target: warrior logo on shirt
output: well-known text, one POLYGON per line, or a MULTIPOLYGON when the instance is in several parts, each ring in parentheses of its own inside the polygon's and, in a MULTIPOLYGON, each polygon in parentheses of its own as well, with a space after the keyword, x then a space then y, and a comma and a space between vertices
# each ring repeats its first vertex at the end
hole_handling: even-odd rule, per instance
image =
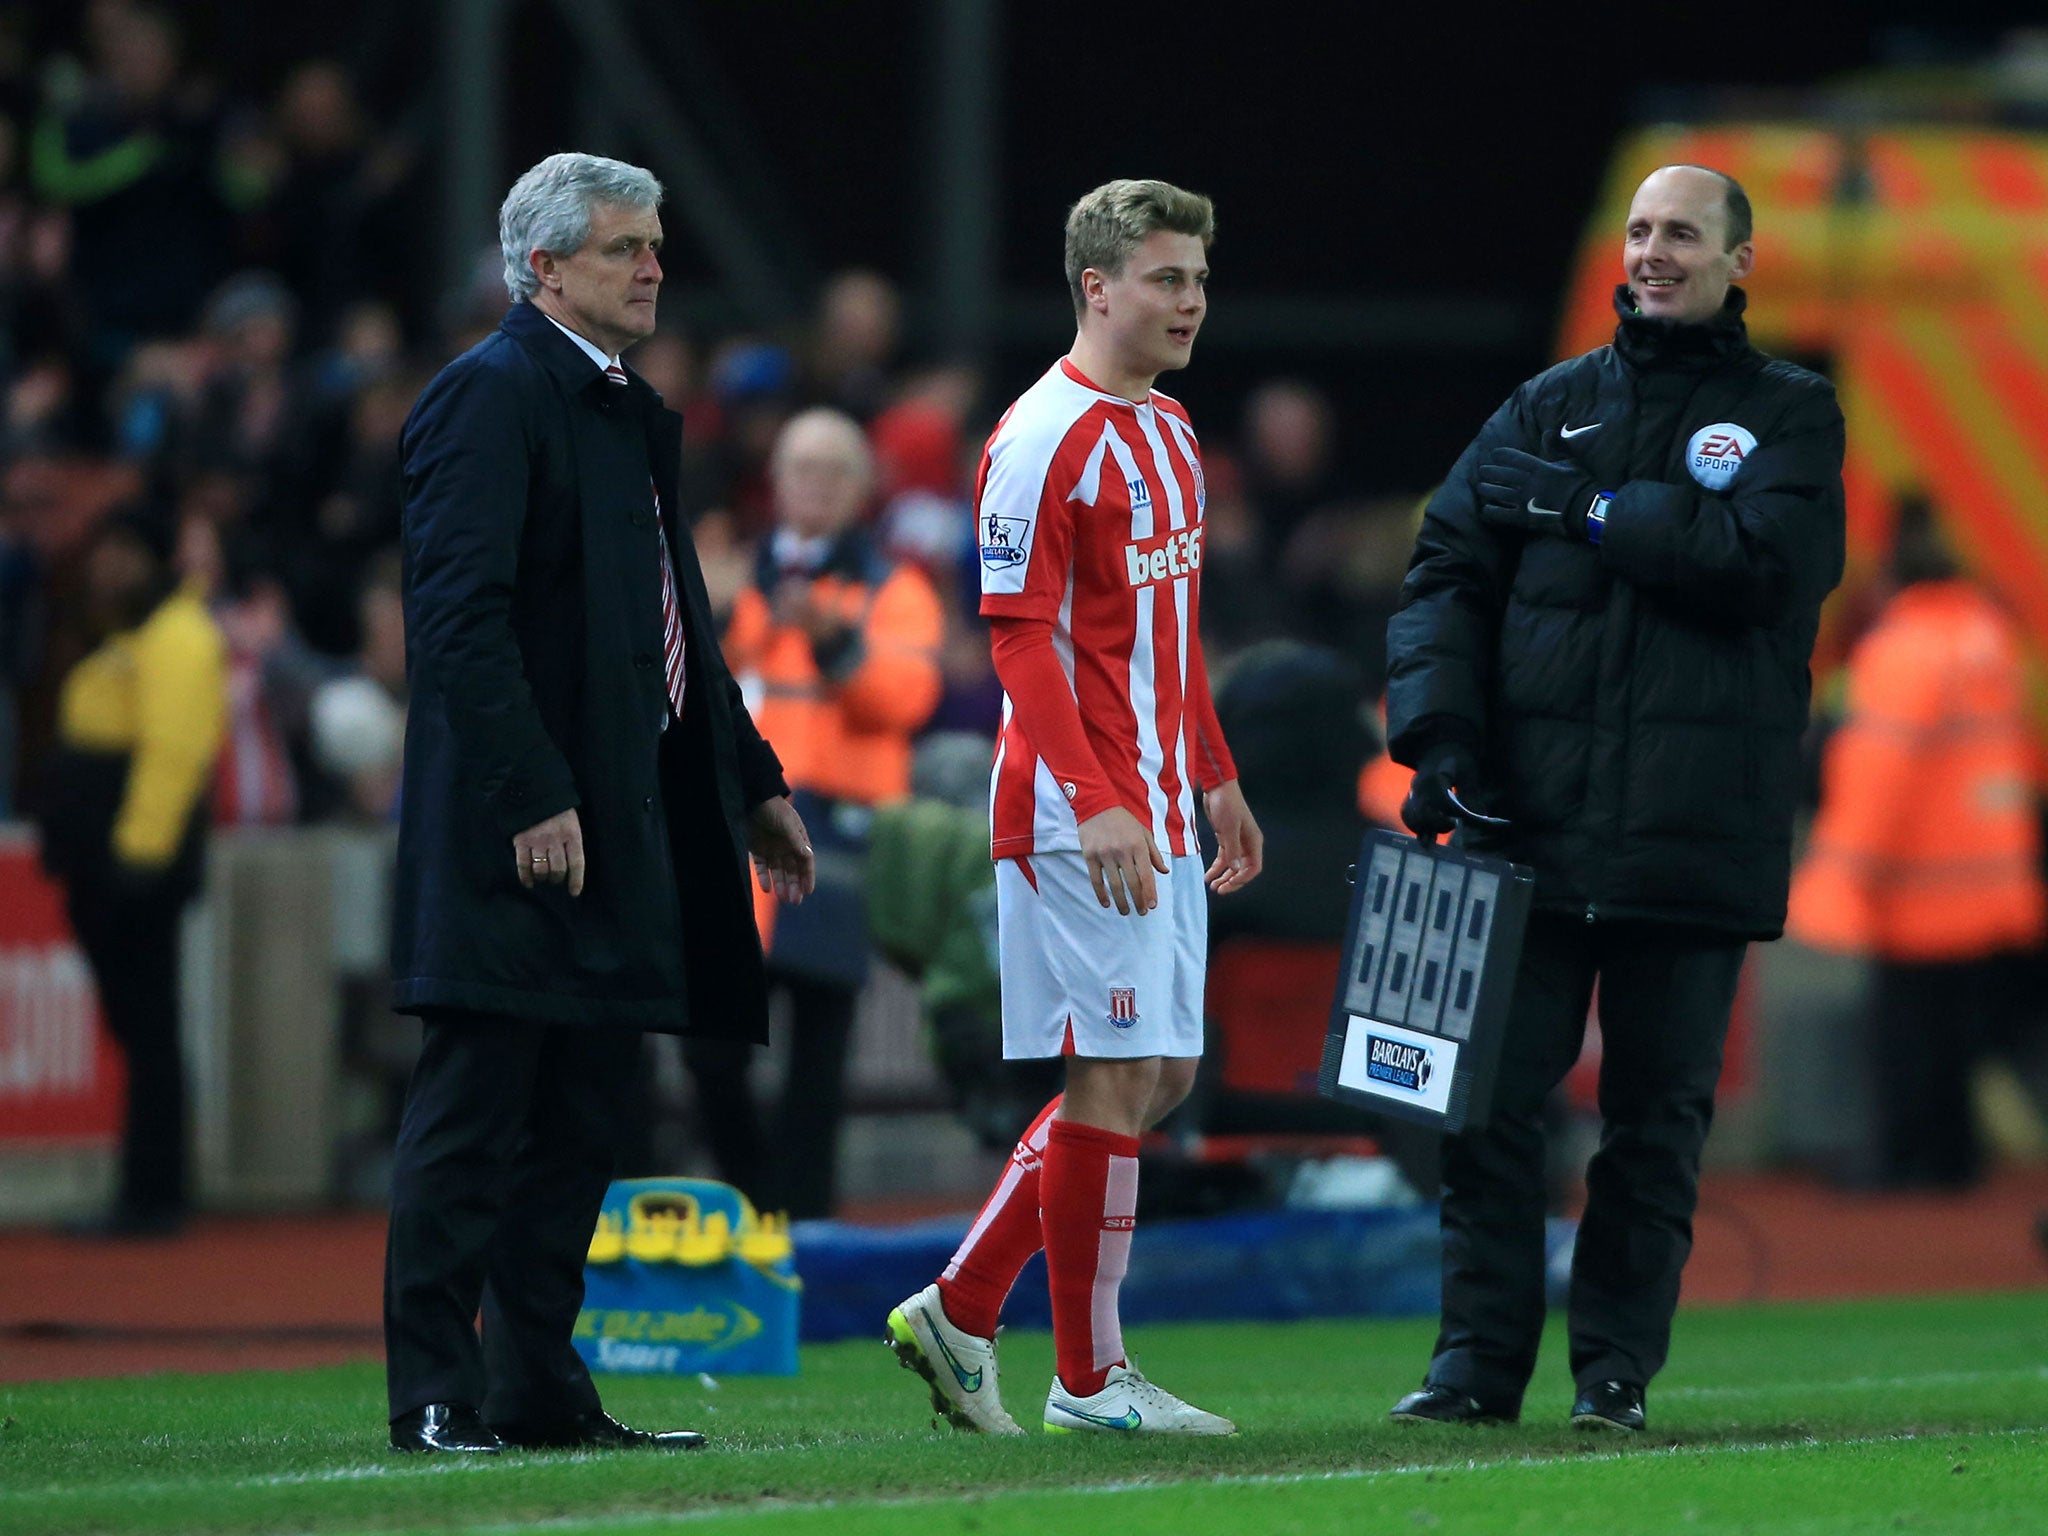
POLYGON ((1017 565, 1026 558, 1025 543, 1029 528, 1028 520, 1018 518, 1007 518, 991 513, 983 516, 983 536, 980 548, 981 562, 990 569, 999 569, 1017 565))
POLYGON ((1138 1022, 1135 988, 1123 987, 1111 987, 1109 991, 1110 1003, 1108 1022, 1115 1028, 1128 1029, 1138 1022))

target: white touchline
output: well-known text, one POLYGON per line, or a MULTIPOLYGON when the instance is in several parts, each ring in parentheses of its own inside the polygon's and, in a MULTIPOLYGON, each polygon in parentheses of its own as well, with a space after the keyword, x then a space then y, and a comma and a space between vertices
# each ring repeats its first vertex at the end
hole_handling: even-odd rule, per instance
MULTIPOLYGON (((475 1534, 543 1529, 612 1528, 808 1509, 916 1507, 1063 1493, 1103 1495, 1192 1486, 1275 1486, 1319 1482, 1347 1482, 1441 1473, 1573 1466, 1660 1456, 1750 1454, 1920 1440, 2048 1437, 2048 1424, 2015 1428, 1907 1430, 1842 1437, 1804 1436, 1779 1440, 1703 1443, 1484 1460, 1470 1459, 1300 1473, 1255 1473, 1121 1481, 1060 1487, 1016 1486, 969 1493, 924 1495, 884 1500, 770 1500, 754 1506, 663 1511, 622 1511, 612 1515, 449 1528, 475 1534)), ((217 1480, 208 1478, 34 1489, 0 1489, 0 1507, 59 1498, 132 1497, 226 1488, 261 1488, 490 1473, 492 1459, 408 1458, 402 1463, 377 1462, 296 1473, 278 1473, 217 1480)), ((2048 1365, 1993 1371, 1934 1373, 1807 1383, 1766 1383, 1742 1387, 1674 1387, 1657 1389, 1657 1400, 1936 1385, 1962 1385, 2001 1380, 2048 1380, 2048 1365)), ((759 1449, 777 1453, 799 1447, 779 1445, 759 1449)), ((574 1459, 600 1459, 594 1453, 574 1459)))
POLYGON ((511 1536, 532 1530, 604 1530, 715 1519, 736 1520, 808 1510, 907 1509, 986 1504, 1051 1495, 1126 1495, 1198 1487, 1269 1487, 1507 1471, 1573 1469, 1588 1465, 1652 1459, 1762 1454, 1786 1451, 1812 1451, 1918 1441, 2048 1438, 2048 1424, 2037 1426, 1983 1430, 1902 1431, 1838 1438, 1807 1436, 1783 1440, 1679 1445, 1482 1460, 1468 1459, 1377 1468, 1343 1468, 1320 1472, 1247 1474, 1129 1480, 1066 1486, 1019 1486, 889 1499, 772 1500, 749 1506, 682 1510, 623 1512, 618 1515, 454 1528, 468 1536, 511 1536))
POLYGON ((1748 1386, 1694 1387, 1664 1387, 1655 1391, 1658 1399, 1722 1397, 1783 1393, 1797 1394, 1821 1391, 1857 1391, 1875 1388, 1896 1388, 1937 1385, 1963 1385, 1994 1381, 2027 1380, 2048 1380, 2048 1366, 1989 1371, 1947 1372, 1885 1377, 1867 1377, 1817 1383, 1772 1383, 1748 1386))

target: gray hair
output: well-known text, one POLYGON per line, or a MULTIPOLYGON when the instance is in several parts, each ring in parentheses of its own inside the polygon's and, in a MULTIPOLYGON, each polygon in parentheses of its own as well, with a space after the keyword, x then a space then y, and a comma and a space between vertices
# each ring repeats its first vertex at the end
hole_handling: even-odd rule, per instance
POLYGON ((664 189, 650 171, 613 159, 572 152, 552 155, 525 172, 510 189, 499 210, 499 235, 506 287, 515 303, 529 301, 540 286, 528 259, 535 249, 566 256, 581 248, 590 234, 592 205, 602 203, 636 209, 659 207, 664 189))

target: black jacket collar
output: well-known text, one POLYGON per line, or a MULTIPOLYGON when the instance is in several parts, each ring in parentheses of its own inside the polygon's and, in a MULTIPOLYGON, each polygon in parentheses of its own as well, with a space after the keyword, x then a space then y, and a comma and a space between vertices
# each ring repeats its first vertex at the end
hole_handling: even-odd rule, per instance
POLYGON ((1631 289, 1625 283, 1616 286, 1613 304, 1620 319, 1613 346, 1624 361, 1637 369, 1703 372, 1750 351, 1743 315, 1747 296, 1741 287, 1731 285, 1721 311, 1703 323, 1682 323, 1643 315, 1637 309, 1631 289))
MULTIPOLYGON (((530 302, 515 303, 501 322, 500 329, 520 342, 571 394, 588 391, 617 389, 586 353, 547 316, 530 302)), ((631 399, 644 410, 662 406, 662 397, 622 360, 627 376, 631 399)), ((599 401, 612 398, 598 394, 599 401)))

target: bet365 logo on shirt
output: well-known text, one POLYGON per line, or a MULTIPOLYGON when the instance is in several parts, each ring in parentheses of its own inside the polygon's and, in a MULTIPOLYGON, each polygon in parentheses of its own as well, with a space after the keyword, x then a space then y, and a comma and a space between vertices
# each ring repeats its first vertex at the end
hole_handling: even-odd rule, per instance
POLYGON ((1746 428, 1731 422, 1719 422, 1700 428, 1689 440, 1686 456, 1687 468, 1695 480, 1709 490, 1724 490, 1731 483, 1757 445, 1757 437, 1746 428))
POLYGON ((1149 540, 1130 543, 1125 549, 1128 584, 1134 588, 1192 574, 1200 568, 1202 556, 1202 527, 1198 525, 1149 540))

